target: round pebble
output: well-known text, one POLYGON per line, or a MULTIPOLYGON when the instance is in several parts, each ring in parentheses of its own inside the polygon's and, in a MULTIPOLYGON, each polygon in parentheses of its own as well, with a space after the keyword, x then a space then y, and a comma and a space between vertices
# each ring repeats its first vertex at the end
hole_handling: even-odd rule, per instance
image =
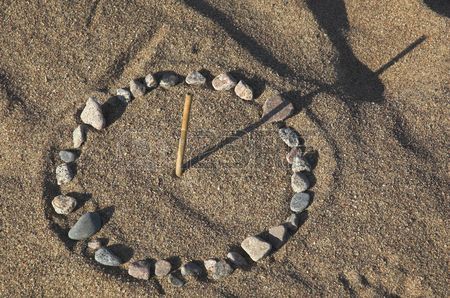
POLYGON ((304 193, 302 192, 300 193, 296 193, 292 198, 290 204, 290 209, 294 212, 299 213, 301 212, 308 207, 310 199, 310 195, 308 193, 304 193))
POLYGON ((103 245, 102 241, 98 239, 94 239, 90 241, 89 241, 87 245, 88 248, 92 250, 96 250, 102 247, 103 245))
POLYGON ((294 105, 280 95, 276 95, 266 100, 263 106, 263 112, 262 119, 270 123, 283 121, 292 115, 294 111, 294 105))
POLYGON ((150 88, 155 88, 159 85, 158 84, 154 76, 152 75, 154 74, 148 74, 145 78, 145 82, 147 87, 150 88))
POLYGON ((93 235, 100 230, 101 226, 101 219, 99 214, 95 212, 88 212, 80 217, 73 227, 69 230, 68 235, 70 239, 77 240, 83 240, 88 238, 93 235))
POLYGON ((129 103, 131 100, 131 96, 132 98, 131 92, 126 89, 122 88, 118 89, 117 88, 116 94, 119 98, 120 99, 124 102, 129 103))
POLYGON ((279 130, 279 134, 280 138, 284 141, 285 144, 292 148, 294 147, 298 147, 300 144, 300 139, 297 132, 291 128, 290 127, 286 127, 284 128, 280 128, 279 130))
POLYGON ((307 171, 311 171, 311 167, 307 160, 302 156, 295 156, 293 159, 292 166, 292 170, 295 174, 295 172, 307 171))
POLYGON ((235 87, 237 82, 236 81, 230 74, 224 73, 219 75, 213 79, 212 84, 213 88, 218 91, 224 91, 229 90, 235 87))
POLYGON ((82 144, 86 141, 86 133, 87 129, 85 125, 81 124, 83 125, 79 125, 73 132, 73 140, 74 148, 80 148, 82 144))
POLYGON ((224 260, 219 260, 215 265, 212 271, 213 273, 212 278, 216 280, 217 280, 230 275, 233 271, 233 268, 224 260))
POLYGON ((163 75, 160 82, 160 86, 166 89, 167 89, 174 86, 178 83, 178 76, 174 74, 171 73, 167 73, 163 75))
POLYGON ((191 73, 186 77, 185 82, 190 85, 204 85, 206 82, 206 78, 200 73, 201 72, 195 71, 191 73))
POLYGON ((140 260, 130 264, 128 268, 128 274, 133 277, 139 279, 148 280, 150 277, 150 265, 148 261, 144 260, 140 260))
POLYGON ((171 270, 171 263, 165 260, 158 260, 155 264, 155 275, 160 277, 161 276, 165 276, 169 274, 171 270))
POLYGON ((60 195, 55 197, 52 201, 52 205, 56 213, 66 215, 70 213, 76 208, 77 202, 75 198, 65 195, 60 195))
POLYGON ((204 261, 204 265, 207 271, 213 271, 215 264, 216 266, 217 261, 213 259, 208 259, 204 261))
POLYGON ((122 263, 121 259, 111 252, 108 248, 102 247, 97 250, 94 255, 95 260, 99 263, 106 266, 120 266, 122 263))
POLYGON ((253 92, 249 85, 248 85, 243 81, 242 80, 236 85, 234 90, 236 95, 242 99, 249 101, 253 100, 253 92))
POLYGON ((270 243, 264 241, 258 237, 254 236, 248 236, 241 244, 241 246, 244 250, 250 257, 255 262, 266 256, 270 251, 272 247, 271 247, 270 243))
POLYGON ((60 159, 66 163, 74 162, 77 157, 77 155, 73 152, 65 150, 63 150, 59 152, 59 155, 60 159))
POLYGON ((239 267, 243 267, 248 266, 248 263, 246 259, 240 254, 236 252, 229 252, 227 255, 227 257, 234 266, 239 267))
POLYGON ((86 105, 81 114, 80 117, 83 122, 84 123, 90 125, 95 128, 95 129, 100 130, 104 128, 106 124, 106 121, 102 112, 101 106, 99 101, 94 97, 91 97, 87 100, 86 105))
POLYGON ((297 193, 303 192, 307 190, 309 188, 310 184, 308 179, 305 174, 304 174, 300 172, 295 172, 291 177, 291 186, 294 192, 297 193))
POLYGON ((201 267, 198 265, 192 262, 191 262, 184 264, 181 268, 181 274, 184 276, 198 276, 202 275, 203 271, 201 267))
POLYGON ((57 184, 60 185, 70 182, 74 177, 74 173, 72 167, 65 163, 58 166, 57 165, 56 172, 56 176, 57 184))
POLYGON ((146 87, 140 80, 134 79, 130 81, 130 90, 132 94, 135 98, 144 96, 145 95, 146 87))
POLYGON ((173 274, 169 274, 168 279, 171 284, 176 287, 182 287, 185 283, 185 282, 173 274))

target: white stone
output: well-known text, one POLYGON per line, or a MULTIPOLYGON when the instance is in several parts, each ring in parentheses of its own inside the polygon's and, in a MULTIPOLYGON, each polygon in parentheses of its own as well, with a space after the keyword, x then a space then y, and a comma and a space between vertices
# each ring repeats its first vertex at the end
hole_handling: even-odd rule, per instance
POLYGON ((253 261, 258 261, 269 253, 272 247, 271 244, 270 244, 255 236, 248 236, 241 244, 242 249, 248 254, 253 261))
POLYGON ((95 128, 95 129, 100 130, 104 128, 106 124, 106 121, 102 112, 101 106, 98 100, 94 97, 90 97, 87 101, 85 107, 82 112, 80 117, 82 121, 86 124, 90 125, 95 128))

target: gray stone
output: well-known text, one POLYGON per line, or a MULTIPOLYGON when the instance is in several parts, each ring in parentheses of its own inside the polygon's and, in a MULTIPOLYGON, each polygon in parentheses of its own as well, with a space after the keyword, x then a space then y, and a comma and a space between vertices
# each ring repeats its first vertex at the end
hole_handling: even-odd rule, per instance
POLYGON ((215 265, 212 271, 212 278, 216 280, 217 280, 230 275, 233 271, 233 268, 224 260, 219 260, 215 265))
POLYGON ((283 245, 286 242, 287 238, 287 230, 285 226, 281 225, 278 226, 274 227, 273 227, 268 230, 268 232, 270 236, 273 247, 277 249, 283 245))
POLYGON ((178 83, 178 76, 174 74, 170 73, 167 73, 163 75, 160 82, 160 86, 166 89, 168 89, 174 86, 178 83))
POLYGON ((223 73, 214 78, 212 82, 212 85, 215 90, 222 91, 230 90, 235 87, 237 83, 235 79, 229 74, 225 73, 223 73))
POLYGON ((242 249, 249 255, 252 260, 256 262, 257 261, 264 257, 270 252, 271 248, 272 248, 270 244, 255 236, 248 236, 241 244, 242 249))
POLYGON ((237 85, 236 85, 234 90, 236 95, 242 99, 249 101, 253 100, 253 91, 250 86, 245 83, 245 82, 241 80, 237 85))
POLYGON ((300 144, 300 139, 298 134, 296 131, 289 127, 279 128, 279 135, 285 144, 292 148, 294 147, 298 147, 300 144))
POLYGON ((102 247, 97 250, 94 255, 95 260, 99 263, 106 266, 119 266, 122 264, 122 260, 117 256, 111 252, 108 248, 102 247))
POLYGON ((150 265, 148 261, 144 260, 140 260, 134 262, 129 265, 128 270, 128 274, 133 277, 139 279, 148 280, 150 277, 150 265))
POLYGON ((292 148, 291 149, 287 155, 286 154, 286 159, 289 164, 292 164, 293 162, 294 157, 299 156, 301 157, 302 156, 302 152, 300 148, 296 147, 292 148))
POLYGON ((73 140, 74 148, 80 148, 82 144, 86 141, 86 134, 87 128, 84 124, 80 124, 73 132, 73 140))
POLYGON ((66 163, 69 163, 75 161, 77 157, 77 155, 73 152, 65 150, 63 150, 59 152, 59 155, 60 159, 66 163))
POLYGON ((204 265, 207 271, 213 271, 215 266, 217 262, 215 259, 208 259, 204 261, 204 265))
POLYGON ((234 266, 239 267, 243 267, 248 266, 248 263, 246 259, 240 254, 232 251, 227 254, 227 257, 234 266))
POLYGON ((266 100, 263 106, 263 114, 262 118, 269 123, 278 122, 283 121, 292 115, 294 111, 294 106, 287 99, 283 99, 281 95, 276 95, 266 100))
POLYGON ((121 89, 117 89, 116 94, 118 98, 124 102, 129 103, 131 100, 132 95, 130 91, 126 90, 127 89, 119 88, 121 89))
POLYGON ((133 96, 136 98, 144 96, 146 91, 146 87, 145 84, 140 81, 136 79, 134 79, 130 81, 130 90, 133 96))
POLYGON ((101 106, 99 101, 94 97, 91 97, 87 100, 86 105, 81 114, 80 117, 83 122, 84 123, 90 125, 95 128, 95 129, 100 130, 104 128, 106 124, 106 121, 102 112, 101 106))
POLYGON ((56 176, 57 184, 60 185, 70 182, 74 177, 74 173, 72 167, 65 163, 58 166, 57 165, 56 172, 56 176))
POLYGON ((297 193, 303 192, 307 190, 309 188, 310 184, 308 179, 305 174, 300 172, 295 172, 291 177, 291 186, 294 192, 297 193))
POLYGON ((290 205, 290 209, 294 212, 299 213, 301 212, 308 207, 310 200, 310 195, 307 193, 300 192, 295 194, 294 195, 291 200, 290 205))
POLYGON ((185 276, 199 276, 203 274, 203 272, 202 268, 198 265, 192 262, 188 262, 182 266, 180 270, 182 275, 185 276))
POLYGON ((201 72, 195 71, 191 73, 186 77, 185 82, 190 85, 204 85, 206 82, 206 78, 200 73, 201 72))
POLYGON ((299 227, 300 217, 300 215, 296 213, 292 213, 286 220, 285 222, 286 226, 291 232, 295 232, 299 227))
POLYGON ((101 226, 101 219, 99 214, 95 212, 88 212, 80 217, 78 221, 75 224, 69 231, 68 235, 70 239, 77 240, 82 240, 86 239, 90 237, 100 230, 101 226))
POLYGON ((168 279, 171 284, 176 287, 180 287, 184 286, 185 282, 173 274, 169 274, 168 279))
POLYGON ((55 197, 52 201, 52 205, 56 213, 66 215, 70 213, 76 208, 77 202, 75 198, 65 195, 60 195, 55 197))
POLYGON ((304 171, 311 171, 311 167, 307 160, 302 156, 295 156, 293 159, 292 166, 292 170, 294 173, 304 171))
POLYGON ((155 275, 160 277, 161 276, 165 276, 169 274, 171 270, 171 263, 165 260, 158 260, 155 264, 155 275))
POLYGON ((153 75, 154 74, 148 74, 145 78, 145 82, 147 87, 150 88, 156 88, 158 85, 158 83, 153 75))
POLYGON ((102 247, 103 245, 102 241, 98 239, 94 239, 90 241, 89 241, 87 245, 88 248, 92 250, 96 250, 102 247))

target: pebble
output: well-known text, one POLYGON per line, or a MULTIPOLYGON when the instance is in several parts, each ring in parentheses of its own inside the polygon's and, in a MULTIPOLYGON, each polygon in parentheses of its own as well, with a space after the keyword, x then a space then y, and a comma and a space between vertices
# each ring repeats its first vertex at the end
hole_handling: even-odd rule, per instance
POLYGON ((59 155, 60 159, 66 163, 74 162, 77 156, 74 152, 69 151, 65 150, 63 150, 59 152, 59 155))
POLYGON ((72 167, 65 163, 58 166, 57 165, 56 172, 56 176, 57 184, 60 185, 70 182, 74 177, 74 173, 72 167))
POLYGON ((299 156, 301 157, 302 155, 302 151, 297 147, 293 147, 295 148, 291 148, 291 149, 287 155, 286 154, 286 159, 289 164, 292 164, 293 162, 294 157, 299 156))
POLYGON ((271 236, 272 244, 276 249, 277 249, 283 245, 286 242, 287 238, 287 230, 285 226, 281 225, 275 227, 273 227, 268 230, 269 235, 271 236))
POLYGON ((291 186, 294 192, 296 193, 300 193, 305 191, 309 188, 310 184, 308 179, 305 174, 304 174, 300 172, 295 172, 291 177, 291 186))
POLYGON ((167 73, 163 75, 160 82, 160 86, 166 89, 167 89, 174 86, 178 83, 178 76, 174 74, 171 73, 167 73))
POLYGON ((217 262, 216 260, 212 259, 208 259, 204 261, 204 265, 207 271, 213 271, 215 266, 217 262))
POLYGON ((104 128, 106 124, 106 121, 102 112, 101 106, 98 100, 94 97, 90 97, 87 101, 85 107, 82 112, 80 116, 81 120, 86 124, 90 125, 95 128, 95 129, 100 130, 104 128))
POLYGON ((198 276, 202 275, 203 271, 201 267, 198 265, 192 262, 191 262, 184 264, 181 268, 181 274, 184 276, 198 276))
POLYGON ((255 236, 248 236, 241 244, 242 249, 249 255, 252 260, 256 262, 257 261, 264 257, 270 252, 271 248, 272 248, 270 244, 255 236))
POLYGON ((227 254, 227 258, 231 261, 230 262, 237 267, 243 267, 248 266, 248 263, 246 259, 240 254, 236 252, 230 252, 227 254))
POLYGON ((253 100, 253 92, 249 85, 248 85, 243 81, 242 80, 236 85, 234 90, 236 95, 242 99, 249 101, 253 100))
POLYGON ((148 261, 144 260, 140 260, 134 262, 129 265, 128 270, 128 274, 133 277, 139 279, 148 280, 150 277, 150 265, 148 261))
POLYGON ((298 147, 300 145, 300 141, 298 133, 293 129, 289 127, 284 127, 286 128, 280 128, 279 131, 279 135, 285 144, 292 148, 294 147, 298 147))
POLYGON ((94 239, 90 241, 89 241, 87 245, 88 248, 92 250, 96 250, 102 247, 103 245, 102 241, 98 239, 94 239))
POLYGON ((186 77, 185 82, 190 85, 204 85, 206 82, 206 78, 200 73, 201 72, 195 71, 191 73, 186 77))
POLYGON ((83 240, 88 238, 93 235, 100 230, 101 226, 101 219, 99 214, 95 212, 88 212, 81 216, 72 228, 69 230, 68 235, 70 239, 77 240, 83 240))
POLYGON ((304 171, 311 171, 311 167, 307 160, 302 156, 295 156, 293 159, 292 166, 292 170, 294 173, 304 171))
POLYGON ((121 259, 114 254, 108 249, 104 247, 98 249, 95 253, 94 257, 97 262, 103 265, 108 266, 120 266, 122 263, 121 259))
POLYGON ((219 260, 215 265, 212 271, 213 275, 212 276, 213 279, 217 280, 230 275, 233 271, 233 268, 224 260, 219 260))
POLYGON ((294 232, 299 228, 300 216, 300 215, 296 213, 292 213, 286 220, 285 222, 286 226, 290 231, 294 232))
POLYGON ((77 202, 75 198, 65 195, 57 195, 52 201, 52 205, 56 213, 66 215, 72 212, 75 208, 77 204, 77 202))
POLYGON ((125 102, 128 103, 131 101, 131 92, 126 89, 122 88, 118 89, 117 88, 116 94, 119 98, 120 99, 125 102))
POLYGON ((156 88, 158 85, 158 83, 153 75, 154 74, 148 74, 145 78, 145 82, 147 87, 150 88, 156 88))
POLYGON ((136 79, 134 79, 130 81, 130 90, 132 94, 135 98, 144 96, 145 94, 146 88, 145 84, 140 81, 136 79))
POLYGON ((229 90, 235 87, 237 83, 235 79, 229 74, 225 73, 219 75, 213 79, 212 84, 213 88, 218 91, 224 91, 229 90))
POLYGON ((158 276, 165 276, 169 274, 171 270, 171 263, 165 260, 158 260, 155 264, 155 275, 158 276))
POLYGON ((290 205, 290 209, 294 212, 299 213, 303 211, 303 210, 307 208, 310 200, 310 195, 307 193, 300 192, 295 194, 294 195, 291 200, 290 205))
POLYGON ((285 99, 280 95, 276 95, 266 100, 263 106, 263 114, 262 118, 266 121, 270 123, 283 121, 292 115, 294 111, 294 106, 289 101, 285 99))
POLYGON ((82 144, 86 141, 86 130, 87 130, 85 125, 81 124, 73 131, 73 140, 74 148, 80 148, 82 144))
POLYGON ((169 274, 168 279, 171 284, 176 287, 182 287, 185 283, 185 282, 173 274, 169 274))

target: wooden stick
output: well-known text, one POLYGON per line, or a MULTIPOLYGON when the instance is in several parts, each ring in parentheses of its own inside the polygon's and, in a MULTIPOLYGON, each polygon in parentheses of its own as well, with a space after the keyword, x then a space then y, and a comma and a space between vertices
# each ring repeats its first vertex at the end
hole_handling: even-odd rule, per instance
POLYGON ((183 173, 183 167, 182 169, 183 164, 184 154, 186 145, 188 125, 192 98, 192 94, 187 94, 185 98, 185 101, 183 113, 181 130, 181 134, 178 148, 176 164, 176 170, 175 172, 178 177, 181 177, 183 173))

